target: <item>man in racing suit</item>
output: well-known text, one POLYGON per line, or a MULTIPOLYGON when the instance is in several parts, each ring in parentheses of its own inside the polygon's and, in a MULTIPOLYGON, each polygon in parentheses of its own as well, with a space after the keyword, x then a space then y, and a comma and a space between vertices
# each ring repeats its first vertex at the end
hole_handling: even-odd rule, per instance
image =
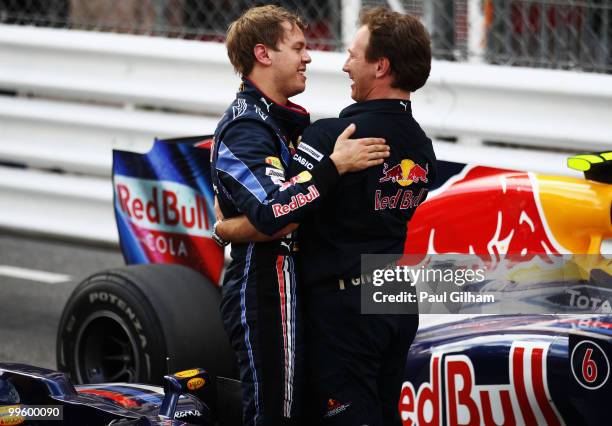
MULTIPOLYGON (((313 404, 311 424, 350 425, 401 425, 397 406, 407 353, 418 326, 418 317, 414 315, 364 315, 360 313, 361 254, 399 254, 403 252, 406 236, 406 226, 417 206, 423 202, 435 178, 435 157, 431 143, 411 114, 410 94, 424 85, 429 75, 431 60, 429 37, 423 26, 413 17, 391 12, 384 8, 375 8, 361 15, 361 26, 354 39, 343 69, 354 82, 351 95, 357 103, 344 109, 338 119, 322 119, 306 129, 293 157, 290 174, 296 174, 315 169, 328 158, 334 147, 334 139, 348 123, 357 123, 357 135, 382 135, 391 147, 391 156, 384 165, 345 175, 298 230, 301 262, 300 278, 307 295, 307 340, 309 390, 313 404)), ((234 225, 225 235, 231 241, 248 234, 249 223, 244 219, 233 219, 234 225)))
POLYGON ((356 426, 401 425, 398 405, 407 353, 418 326, 418 315, 362 315, 360 287, 362 283, 361 254, 402 254, 406 238, 406 226, 418 205, 423 202, 435 177, 436 161, 431 142, 412 116, 410 94, 425 84, 430 71, 431 57, 429 38, 422 24, 414 17, 393 12, 383 8, 374 8, 361 15, 361 25, 353 40, 343 69, 353 81, 350 94, 356 103, 344 109, 339 118, 318 120, 304 132, 290 169, 292 174, 315 168, 332 153, 335 138, 349 122, 357 125, 356 136, 376 135, 385 138, 392 154, 383 165, 344 176, 317 209, 299 228, 301 278, 306 292, 306 336, 308 391, 313 398, 314 424, 356 426))
MULTIPOLYGON (((285 233, 289 225, 300 220, 304 213, 316 206, 335 184, 341 174, 379 163, 388 155, 388 149, 380 139, 370 138, 354 141, 341 137, 334 152, 316 167, 291 178, 286 173, 292 156, 290 143, 295 141, 309 122, 309 115, 303 108, 290 102, 288 98, 305 90, 305 65, 310 62, 300 18, 277 6, 264 6, 249 10, 230 26, 227 36, 228 55, 234 67, 244 78, 235 100, 226 111, 215 132, 212 159, 213 185, 223 217, 230 217, 245 214, 258 231, 269 236, 285 233)), ((221 313, 225 327, 238 359, 243 390, 243 419, 245 425, 274 425, 295 424, 298 418, 302 369, 301 344, 301 314, 298 310, 294 260, 292 256, 294 241, 290 234, 283 238, 257 243, 232 244, 231 261, 224 278, 221 313)))

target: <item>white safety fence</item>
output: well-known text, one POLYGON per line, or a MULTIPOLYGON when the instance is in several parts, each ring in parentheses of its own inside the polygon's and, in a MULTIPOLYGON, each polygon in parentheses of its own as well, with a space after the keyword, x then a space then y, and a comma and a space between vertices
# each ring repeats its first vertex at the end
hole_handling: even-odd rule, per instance
MULTIPOLYGON (((0 162, 20 164, 24 168, 0 167, 0 226, 112 243, 118 241, 112 211, 110 175, 112 148, 119 148, 143 152, 149 149, 154 137, 174 137, 212 133, 217 119, 232 99, 239 82, 227 61, 224 46, 220 44, 146 37, 0 25, 0 91, 7 94, 0 97, 0 162)), ((538 152, 533 149, 603 150, 612 148, 612 76, 444 62, 434 62, 428 85, 413 96, 413 113, 431 137, 456 138, 457 143, 436 142, 439 158, 567 175, 563 153, 538 152), (491 140, 525 147, 518 149, 493 148, 486 145, 491 140)), ((308 90, 295 101, 308 107, 314 118, 333 116, 350 103, 348 78, 341 70, 344 54, 312 51, 313 62, 308 67, 308 90)))

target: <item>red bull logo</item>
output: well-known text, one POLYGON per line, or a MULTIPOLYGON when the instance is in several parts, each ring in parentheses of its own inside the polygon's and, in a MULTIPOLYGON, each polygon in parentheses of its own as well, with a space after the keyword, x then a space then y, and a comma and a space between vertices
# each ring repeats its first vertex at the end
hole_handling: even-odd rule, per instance
POLYGON ((223 265, 223 252, 211 238, 211 230, 214 219, 211 203, 199 192, 190 186, 175 182, 165 181, 158 181, 115 175, 115 206, 117 214, 122 217, 130 228, 130 233, 148 260, 153 263, 178 263, 187 265, 203 273, 214 281, 218 281, 223 265))
POLYGON ((120 210, 134 223, 147 229, 154 230, 201 236, 210 236, 212 226, 209 209, 205 198, 196 191, 188 186, 172 182, 162 182, 119 176, 115 176, 115 190, 120 210))
POLYGON ((462 176, 457 177, 435 193, 430 199, 417 209, 410 223, 404 253, 420 255, 422 260, 426 254, 474 254, 493 267, 504 258, 517 262, 525 262, 537 258, 547 263, 559 258, 563 248, 558 244, 549 230, 538 199, 537 190, 537 180, 527 173, 510 171, 478 166, 470 169, 462 176))
POLYGON ((390 181, 394 183, 397 183, 402 186, 407 186, 419 182, 428 183, 427 173, 428 175, 428 165, 424 168, 417 164, 413 160, 407 159, 403 159, 400 163, 390 168, 389 168, 387 163, 384 163, 383 170, 383 176, 378 180, 381 183, 390 181))
POLYGON ((309 192, 306 194, 299 193, 291 197, 291 201, 287 204, 274 203, 272 206, 273 213, 275 217, 280 217, 300 208, 305 205, 313 201, 320 196, 320 195, 317 189, 313 184, 308 187, 309 192))
POLYGON ((548 386, 546 368, 546 360, 549 343, 516 342, 511 346, 508 364, 510 384, 478 384, 473 363, 467 355, 434 353, 430 359, 430 382, 423 382, 416 391, 412 382, 405 382, 402 387, 398 406, 403 426, 442 426, 444 417, 448 426, 473 425, 491 425, 495 424, 514 425, 520 424, 531 425, 545 424, 559 426, 563 424, 561 417, 553 403, 548 386))

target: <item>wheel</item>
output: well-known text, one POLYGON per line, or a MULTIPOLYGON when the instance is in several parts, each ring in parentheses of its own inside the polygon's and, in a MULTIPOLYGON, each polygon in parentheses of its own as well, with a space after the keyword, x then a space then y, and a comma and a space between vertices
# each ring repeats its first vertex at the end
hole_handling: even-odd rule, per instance
POLYGON ((61 317, 57 340, 57 357, 58 369, 69 373, 76 383, 111 382, 138 382, 159 384, 166 373, 201 366, 209 371, 212 383, 206 387, 212 396, 204 398, 209 406, 216 397, 216 376, 237 377, 235 359, 222 325, 219 311, 220 291, 201 274, 185 266, 165 264, 130 265, 129 266, 96 273, 78 285, 67 302, 61 317), (170 357, 170 367, 166 361, 166 357, 170 357))

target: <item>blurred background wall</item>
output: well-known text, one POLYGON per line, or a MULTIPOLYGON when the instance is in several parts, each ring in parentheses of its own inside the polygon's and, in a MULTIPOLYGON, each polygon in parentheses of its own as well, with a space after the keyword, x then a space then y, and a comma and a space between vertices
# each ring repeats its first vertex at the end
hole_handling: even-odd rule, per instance
POLYGON ((612 71, 612 1, 608 0, 413 0, 289 0, 257 2, 238 0, 0 0, 0 23, 20 24, 151 35, 178 38, 222 41, 228 24, 234 20, 247 8, 256 4, 275 3, 299 13, 309 23, 308 36, 311 49, 338 51, 343 49, 343 26, 354 27, 354 22, 345 22, 356 16, 342 12, 348 8, 356 9, 385 4, 397 10, 419 16, 431 32, 434 58, 456 61, 481 61, 486 63, 560 69, 577 69, 592 72, 608 73, 612 71), (475 34, 476 43, 469 44, 471 34, 475 34), (476 9, 476 19, 469 13, 476 9))

